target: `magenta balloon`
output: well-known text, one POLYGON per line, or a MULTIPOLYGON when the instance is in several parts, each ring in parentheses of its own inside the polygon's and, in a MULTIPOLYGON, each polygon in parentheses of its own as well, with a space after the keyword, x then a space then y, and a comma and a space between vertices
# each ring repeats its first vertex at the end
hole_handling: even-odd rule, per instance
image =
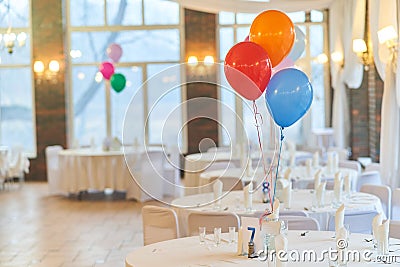
POLYGON ((244 40, 244 42, 249 42, 249 37, 248 34, 244 40))
POLYGON ((99 67, 99 71, 102 73, 103 77, 107 80, 109 80, 114 73, 114 67, 112 63, 108 62, 103 62, 99 67))
POLYGON ((115 43, 113 43, 108 46, 106 53, 107 51, 107 56, 114 62, 118 62, 122 55, 122 50, 121 46, 115 43))

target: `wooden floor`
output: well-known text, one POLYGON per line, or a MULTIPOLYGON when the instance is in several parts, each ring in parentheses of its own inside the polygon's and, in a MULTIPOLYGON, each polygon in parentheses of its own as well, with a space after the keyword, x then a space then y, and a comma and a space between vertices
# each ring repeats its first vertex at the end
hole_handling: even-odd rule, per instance
MULTIPOLYGON (((89 266, 124 266, 125 256, 131 251, 138 247, 143 245, 142 226, 140 211, 143 204, 124 200, 80 200, 63 197, 49 196, 48 192, 47 183, 26 183, 21 188, 16 184, 5 190, 0 191, 0 266, 4 267, 11 266, 44 266, 48 267, 89 266)), ((154 202, 146 202, 146 204, 154 204, 154 202)))

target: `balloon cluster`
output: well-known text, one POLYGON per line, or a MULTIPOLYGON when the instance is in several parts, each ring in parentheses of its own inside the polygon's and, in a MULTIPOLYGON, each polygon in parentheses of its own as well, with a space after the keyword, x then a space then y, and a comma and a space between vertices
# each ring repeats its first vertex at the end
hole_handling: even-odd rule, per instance
POLYGON ((110 45, 109 46, 106 51, 108 57, 110 58, 112 62, 106 61, 101 63, 99 67, 100 72, 106 80, 110 80, 111 87, 118 93, 122 91, 125 88, 126 84, 126 79, 124 75, 120 73, 115 73, 115 68, 113 64, 118 62, 122 55, 122 50, 121 46, 115 43, 114 43, 110 45))
POLYGON ((254 101, 260 97, 266 90, 265 95, 267 108, 274 120, 276 124, 282 128, 290 126, 300 119, 307 111, 311 105, 313 97, 313 90, 307 75, 300 70, 292 67, 294 63, 302 54, 305 47, 305 38, 304 34, 290 19, 285 13, 275 10, 266 10, 258 15, 252 23, 249 35, 246 40, 235 45, 230 49, 225 59, 224 72, 229 83, 236 92, 246 99, 254 101))

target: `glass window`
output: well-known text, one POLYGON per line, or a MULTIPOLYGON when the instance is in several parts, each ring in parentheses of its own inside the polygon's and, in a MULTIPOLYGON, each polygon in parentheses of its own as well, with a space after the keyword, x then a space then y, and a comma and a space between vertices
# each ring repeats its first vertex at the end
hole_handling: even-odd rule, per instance
POLYGON ((220 52, 220 59, 223 61, 225 59, 226 55, 230 49, 234 44, 234 33, 233 35, 234 30, 231 28, 220 28, 219 33, 220 31, 219 39, 220 37, 220 42, 219 46, 220 52))
POLYGON ((235 13, 229 12, 220 12, 219 15, 219 24, 224 25, 234 24, 235 22, 235 13))
POLYGON ((323 12, 315 10, 312 10, 311 13, 311 21, 314 22, 321 22, 325 19, 324 18, 323 12))
POLYGON ((304 11, 301 11, 297 12, 292 12, 286 13, 288 16, 292 21, 294 23, 304 22, 305 20, 305 13, 304 11))
POLYGON ((237 24, 252 24, 253 21, 257 15, 257 14, 242 13, 238 13, 237 16, 237 24))
POLYGON ((142 0, 115 0, 113 1, 107 1, 107 25, 122 25, 126 26, 131 25, 142 25, 142 0))
POLYGON ((179 4, 172 1, 158 0, 144 0, 144 5, 145 13, 144 11, 145 19, 145 25, 170 25, 179 24, 179 4))
POLYGON ((324 35, 323 26, 321 25, 310 25, 310 29, 309 27, 310 32, 310 36, 313 36, 311 44, 310 42, 311 57, 315 57, 324 52, 323 49, 324 49, 323 44, 324 46, 324 35))

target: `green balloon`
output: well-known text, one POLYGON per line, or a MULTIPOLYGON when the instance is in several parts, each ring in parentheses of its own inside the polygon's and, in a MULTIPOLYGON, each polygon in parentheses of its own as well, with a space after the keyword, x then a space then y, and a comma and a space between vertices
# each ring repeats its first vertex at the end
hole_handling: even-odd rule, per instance
POLYGON ((110 80, 111 85, 114 90, 118 93, 122 91, 125 88, 126 84, 126 79, 123 74, 118 73, 114 73, 116 74, 113 74, 110 80))

